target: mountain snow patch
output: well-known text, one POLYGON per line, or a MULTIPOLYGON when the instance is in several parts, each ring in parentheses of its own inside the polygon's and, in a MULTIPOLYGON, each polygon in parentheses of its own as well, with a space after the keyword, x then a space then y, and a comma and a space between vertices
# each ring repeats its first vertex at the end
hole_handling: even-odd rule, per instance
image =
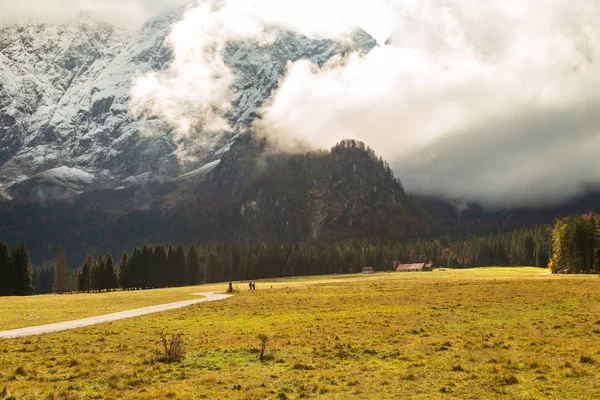
POLYGON ((85 171, 76 168, 72 168, 64 166, 45 171, 38 175, 41 176, 53 179, 67 186, 86 186, 91 184, 95 181, 95 176, 85 171))
POLYGON ((219 159, 204 165, 203 166, 199 168, 189 172, 179 176, 181 177, 179 178, 186 178, 188 177, 200 175, 204 175, 208 173, 214 169, 220 164, 221 160, 219 159))

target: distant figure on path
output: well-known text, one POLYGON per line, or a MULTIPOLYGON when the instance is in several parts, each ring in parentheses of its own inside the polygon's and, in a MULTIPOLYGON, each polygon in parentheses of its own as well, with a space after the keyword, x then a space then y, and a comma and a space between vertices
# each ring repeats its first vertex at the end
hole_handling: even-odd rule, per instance
POLYGON ((254 283, 252 283, 252 290, 256 290, 256 284, 254 283))
POLYGON ((252 290, 253 289, 253 285, 252 282, 249 282, 249 290, 252 290))

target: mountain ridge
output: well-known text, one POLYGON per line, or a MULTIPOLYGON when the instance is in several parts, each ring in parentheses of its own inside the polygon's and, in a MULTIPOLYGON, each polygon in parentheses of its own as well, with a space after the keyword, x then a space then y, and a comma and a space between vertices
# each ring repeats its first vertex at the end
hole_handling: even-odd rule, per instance
POLYGON ((234 130, 230 132, 203 133, 195 140, 175 142, 172 125, 160 118, 134 118, 129 111, 130 92, 133 78, 141 73, 165 71, 172 59, 171 49, 164 43, 171 26, 182 16, 178 11, 150 21, 137 31, 129 32, 95 22, 87 18, 68 25, 37 24, 0 26, 0 163, 0 195, 6 198, 21 196, 45 199, 52 196, 52 190, 43 187, 33 191, 11 188, 31 178, 40 181, 40 173, 64 166, 95 177, 85 185, 80 185, 75 189, 55 175, 51 185, 66 186, 55 190, 60 198, 90 190, 125 187, 157 179, 175 177, 216 161, 231 145, 231 141, 255 119, 258 111, 271 95, 286 72, 286 62, 302 59, 321 65, 335 55, 350 50, 368 51, 377 43, 363 31, 357 31, 351 44, 328 40, 315 40, 284 30, 272 44, 262 46, 252 41, 229 43, 223 55, 226 63, 235 73, 235 82, 232 88, 233 108, 227 117, 234 130), (193 160, 183 162, 177 158, 178 146, 192 146, 193 160))

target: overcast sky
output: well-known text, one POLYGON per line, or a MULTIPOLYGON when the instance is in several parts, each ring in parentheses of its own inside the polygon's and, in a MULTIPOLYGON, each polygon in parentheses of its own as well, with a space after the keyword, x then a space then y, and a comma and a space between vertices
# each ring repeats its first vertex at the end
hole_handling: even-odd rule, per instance
POLYGON ((149 19, 167 10, 193 3, 193 0, 0 0, 0 22, 21 22, 30 20, 56 22, 64 22, 77 18, 83 12, 88 13, 100 20, 124 28, 135 29, 149 19))
MULTIPOLYGON (((217 51, 230 39, 256 38, 266 43, 272 39, 272 25, 279 25, 316 38, 339 38, 354 26, 361 26, 381 44, 366 56, 351 54, 320 69, 303 60, 288 65, 288 72, 269 105, 262 111, 262 121, 255 128, 285 149, 300 141, 314 147, 328 147, 345 138, 361 139, 389 161, 409 191, 479 201, 491 206, 518 205, 542 205, 563 201, 600 182, 600 70, 598 63, 600 36, 600 1, 592 0, 221 0, 219 8, 203 3, 191 9, 174 29, 167 43, 174 48, 175 60, 167 72, 142 76, 134 82, 133 109, 150 108, 172 120, 183 136, 195 122, 188 110, 202 110, 201 124, 226 129, 221 115, 230 108, 227 93, 233 78, 217 51)), ((60 19, 88 10, 108 22, 142 21, 171 7, 182 6, 187 1, 113 0, 0 0, 0 19, 13 20, 37 16, 60 19)))
POLYGON ((600 35, 600 2, 593 0, 536 0, 512 1, 446 0, 412 1, 388 3, 393 17, 391 45, 380 46, 364 57, 355 55, 319 70, 304 60, 292 64, 271 106, 265 110, 262 126, 268 134, 285 145, 293 137, 323 148, 347 137, 363 140, 389 161, 409 192, 480 201, 490 207, 521 205, 544 205, 564 201, 600 183, 600 109, 598 51, 600 35))

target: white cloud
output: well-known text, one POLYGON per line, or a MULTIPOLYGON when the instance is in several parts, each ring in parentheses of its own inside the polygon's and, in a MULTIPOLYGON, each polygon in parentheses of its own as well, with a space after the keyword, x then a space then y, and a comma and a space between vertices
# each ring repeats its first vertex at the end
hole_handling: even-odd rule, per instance
POLYGON ((560 201, 600 182, 595 154, 600 150, 600 120, 594 117, 600 111, 596 87, 600 82, 600 71, 597 67, 600 5, 590 0, 577 0, 568 3, 556 0, 508 2, 504 1, 433 0, 429 1, 405 1, 391 6, 395 22, 391 45, 379 47, 363 57, 356 55, 318 70, 305 61, 290 64, 287 76, 256 128, 285 147, 298 141, 317 147, 327 147, 344 138, 362 139, 391 163, 409 191, 459 198, 476 199, 489 205, 544 204, 560 201))
POLYGON ((124 28, 134 29, 138 27, 149 19, 166 11, 189 4, 192 0, 0 0, 0 23, 21 23, 29 21, 62 23, 77 19, 83 13, 90 15, 101 21, 124 28))
POLYGON ((174 54, 174 59, 167 71, 149 73, 136 78, 132 92, 131 110, 136 115, 157 114, 167 118, 176 127, 176 139, 197 135, 197 131, 226 131, 230 129, 224 116, 231 107, 230 90, 234 76, 223 60, 222 54, 228 41, 254 39, 265 44, 275 39, 280 28, 292 29, 300 33, 314 37, 340 37, 359 26, 374 26, 383 41, 390 34, 390 27, 383 22, 388 20, 387 9, 375 1, 368 4, 364 2, 347 3, 341 0, 310 0, 287 2, 268 0, 229 0, 221 2, 200 2, 185 13, 182 20, 174 25, 167 41, 174 54), (333 14, 338 16, 331 20, 333 14))

